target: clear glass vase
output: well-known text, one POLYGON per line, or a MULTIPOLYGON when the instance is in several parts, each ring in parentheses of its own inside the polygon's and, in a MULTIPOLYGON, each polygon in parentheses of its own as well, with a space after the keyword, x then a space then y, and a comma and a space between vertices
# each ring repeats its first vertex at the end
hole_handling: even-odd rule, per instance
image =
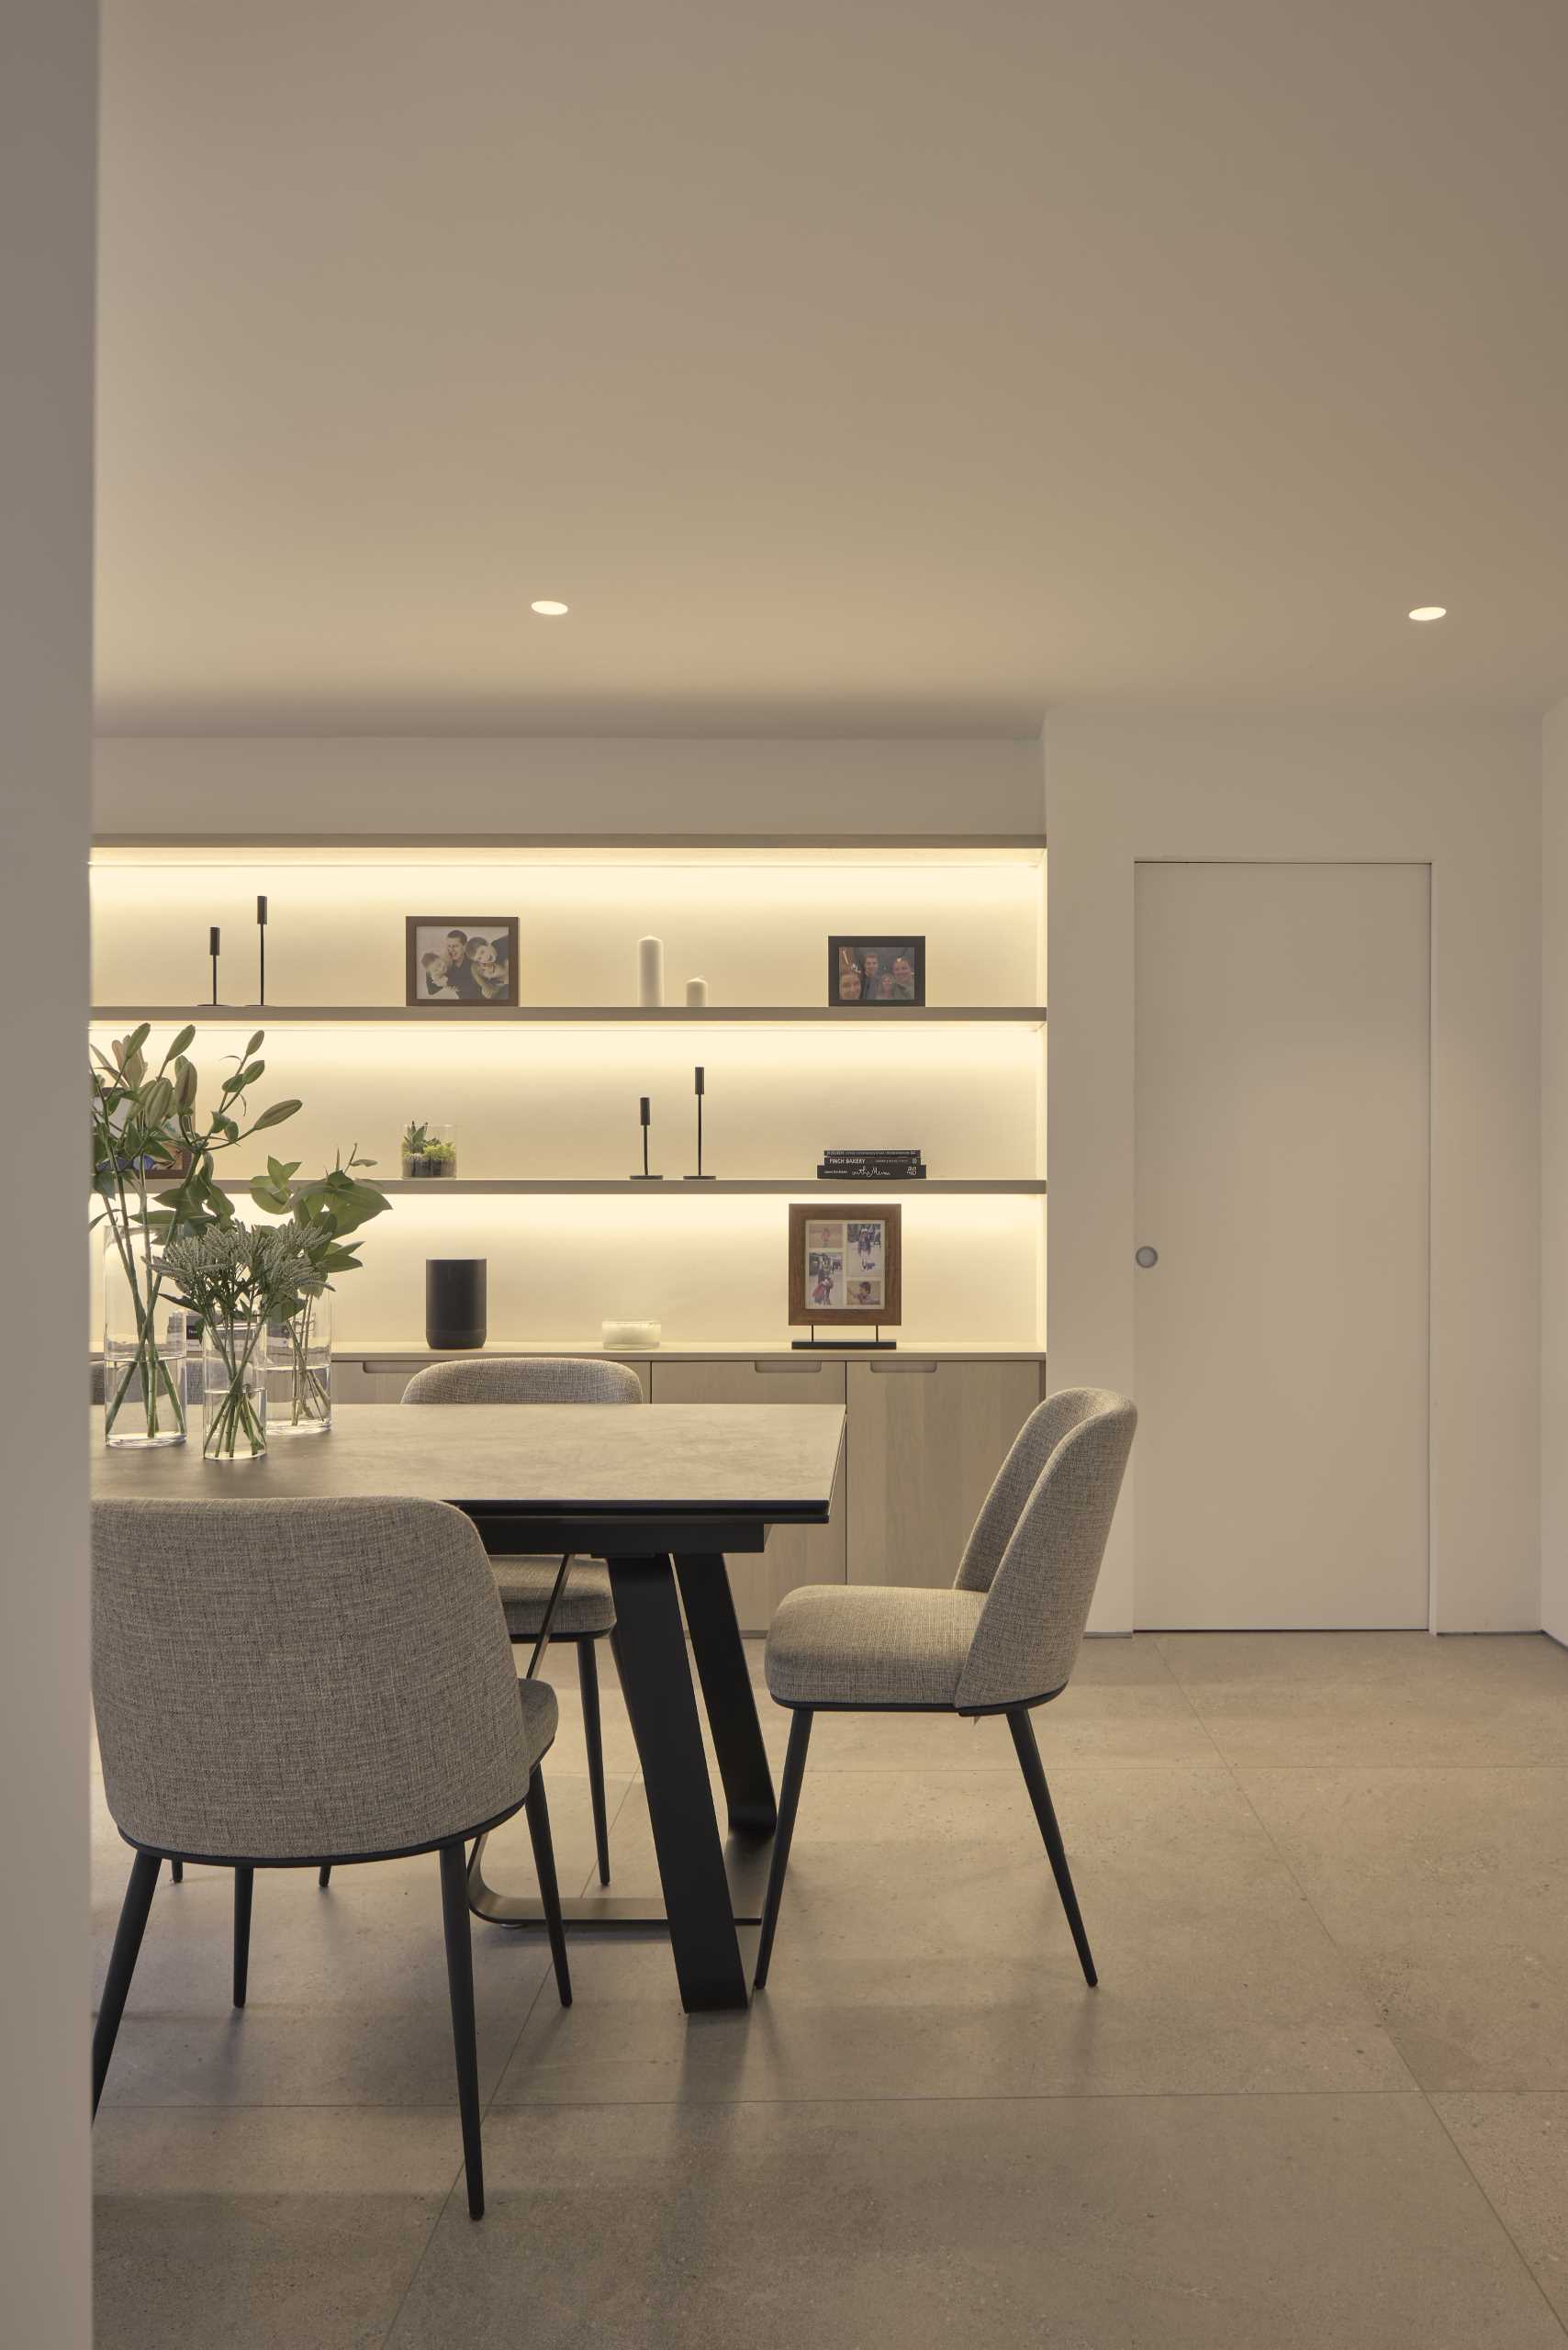
POLYGON ((256 1321, 207 1319, 203 1328, 203 1454, 207 1460, 224 1463, 258 1459, 267 1452, 268 1354, 266 1325, 256 1321))
POLYGON ((185 1312, 164 1289, 152 1235, 112 1222, 106 1226, 104 1263, 104 1391, 106 1443, 117 1449, 154 1449, 185 1443, 186 1436, 185 1371, 185 1312))
POLYGON ((299 1313, 290 1320, 270 1324, 267 1337, 268 1432, 274 1438, 325 1434, 331 1426, 331 1292, 329 1288, 319 1296, 306 1299, 299 1313))

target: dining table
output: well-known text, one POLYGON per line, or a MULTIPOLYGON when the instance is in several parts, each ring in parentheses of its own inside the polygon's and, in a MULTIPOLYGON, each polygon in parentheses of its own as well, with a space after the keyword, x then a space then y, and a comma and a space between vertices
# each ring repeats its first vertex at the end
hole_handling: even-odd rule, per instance
MULTIPOLYGON (((774 1788, 726 1567, 726 1554, 762 1551, 773 1528, 826 1524, 842 1468, 846 1413, 836 1405, 653 1404, 629 1410, 593 1404, 452 1404, 423 1407, 353 1404, 338 1410, 327 1433, 276 1438, 258 1458, 205 1460, 195 1419, 185 1444, 146 1449, 106 1446, 101 1408, 94 1412, 94 1498, 173 1500, 420 1497, 450 1503, 475 1523, 490 1555, 576 1555, 607 1562, 616 1615, 613 1650, 644 1786, 663 1901, 599 1893, 562 1904, 569 1925, 667 1930, 680 1998, 688 2012, 745 2007, 748 1990, 736 1927, 756 1920, 755 1892, 777 1821, 774 1788), (708 1718, 727 1812, 728 1838, 721 1834, 704 1749, 697 1688, 708 1718)), ((482 1839, 469 1868, 470 1906, 478 1916, 518 1927, 541 1919, 536 1897, 498 1892, 484 1881, 482 1839)))

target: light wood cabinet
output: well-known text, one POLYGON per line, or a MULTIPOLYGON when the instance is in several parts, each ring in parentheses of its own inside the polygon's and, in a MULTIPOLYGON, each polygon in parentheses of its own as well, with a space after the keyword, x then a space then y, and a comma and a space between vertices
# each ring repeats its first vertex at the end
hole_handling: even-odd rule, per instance
POLYGON ((846 1569, 849 1582, 950 1586, 970 1528, 995 1474, 1023 1423, 1041 1399, 1042 1368, 1037 1361, 930 1359, 913 1356, 847 1365, 849 1456, 846 1569))
MULTIPOLYGON (((763 1553, 734 1555, 730 1574, 743 1631, 765 1632, 780 1598, 801 1583, 882 1582, 949 1586, 975 1516, 1017 1431, 1042 1394, 1044 1370, 1039 1360, 900 1355, 871 1361, 782 1356, 729 1357, 660 1356, 633 1364, 653 1403, 836 1404, 847 1408, 846 1459, 827 1527, 774 1529, 763 1553)), ((342 1404, 397 1402, 416 1371, 437 1356, 369 1351, 334 1362, 335 1394, 342 1404)))
MULTIPOLYGON (((460 1359, 448 1354, 377 1354, 368 1349, 363 1356, 334 1356, 333 1367, 334 1402, 377 1404, 398 1403, 415 1374, 431 1363, 460 1359)), ((629 1365, 639 1375, 645 1401, 649 1392, 648 1365, 640 1362, 629 1365)), ((618 1360, 601 1356, 596 1351, 593 1360, 618 1360)))
MULTIPOLYGON (((840 1361, 798 1361, 787 1357, 703 1360, 656 1360, 651 1367, 653 1403, 845 1404, 846 1367, 840 1361)), ((841 1472, 829 1525, 819 1528, 775 1528, 763 1552, 732 1554, 728 1568, 742 1631, 765 1632, 779 1600, 795 1586, 808 1583, 842 1583, 846 1578, 846 1478, 841 1472)))

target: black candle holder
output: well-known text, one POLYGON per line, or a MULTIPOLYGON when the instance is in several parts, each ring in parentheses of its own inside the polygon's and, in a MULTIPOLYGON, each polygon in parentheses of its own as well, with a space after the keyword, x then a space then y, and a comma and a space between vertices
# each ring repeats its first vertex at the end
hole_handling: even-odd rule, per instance
POLYGON ((218 1004, 218 964, 220 949, 220 928, 214 924, 209 929, 209 953, 211 963, 211 1004, 216 1008, 218 1004))
POLYGON ((642 1134, 643 1168, 640 1173, 634 1173, 630 1181, 646 1182, 663 1181, 662 1175, 649 1172, 649 1131, 651 1120, 650 1097, 640 1097, 639 1112, 642 1134))
POLYGON ((259 958, 258 1005, 265 1007, 265 947, 268 904, 266 894, 258 894, 256 901, 256 918, 258 928, 258 955, 259 958))
POLYGON ((705 1092, 705 1070, 700 1066, 694 1069, 696 1109, 697 1169, 695 1173, 687 1175, 683 1180, 695 1182, 712 1181, 716 1178, 703 1172, 702 1163, 703 1148, 703 1102, 705 1092))

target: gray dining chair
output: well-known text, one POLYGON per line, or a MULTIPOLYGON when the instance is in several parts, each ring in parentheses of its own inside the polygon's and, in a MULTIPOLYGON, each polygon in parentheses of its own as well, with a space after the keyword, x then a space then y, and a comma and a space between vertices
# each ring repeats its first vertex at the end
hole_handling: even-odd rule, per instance
POLYGON ((767 1982, 813 1717, 817 1711, 893 1711, 1005 1716, 1085 1978, 1092 1987, 1097 1976, 1030 1718, 1030 1710, 1062 1693, 1076 1662, 1137 1423, 1135 1404, 1110 1391, 1070 1388, 1045 1400, 1025 1421, 981 1506, 950 1590, 845 1584, 801 1586, 783 1599, 767 1635, 764 1667, 770 1695, 793 1712, 755 1975, 758 1989, 767 1982))
MULTIPOLYGON (((597 1644, 614 1630, 616 1618, 607 1567, 600 1561, 573 1561, 563 1580, 563 1562, 554 1558, 518 1555, 491 1558, 510 1634, 513 1641, 538 1640, 544 1636, 576 1644, 599 1883, 608 1886, 610 1874, 597 1644)), ((641 1404, 644 1398, 638 1374, 627 1365, 597 1359, 498 1357, 433 1365, 416 1374, 403 1394, 406 1404, 641 1404)))
POLYGON ((558 1707, 548 1684, 518 1680, 488 1561, 474 1526, 454 1507, 420 1499, 98 1502, 94 1508, 93 1676, 106 1806, 135 1856, 108 1966, 93 2044, 93 2111, 98 2107, 162 1862, 180 1858, 234 1869, 233 2003, 246 2005, 254 1871, 438 1854, 462 2134, 471 2216, 483 2214, 484 2192, 465 1842, 525 1808, 562 2005, 572 1998, 541 1762, 554 1735, 558 1707))

